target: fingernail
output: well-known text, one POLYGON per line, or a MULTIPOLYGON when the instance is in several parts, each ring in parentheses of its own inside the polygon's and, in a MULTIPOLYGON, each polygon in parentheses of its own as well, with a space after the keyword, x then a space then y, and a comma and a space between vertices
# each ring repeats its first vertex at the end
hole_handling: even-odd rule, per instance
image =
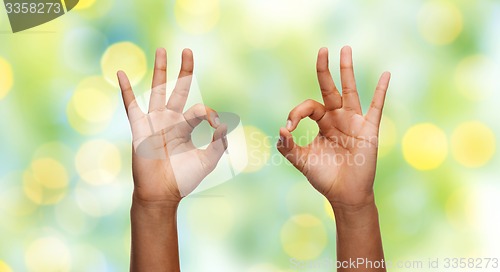
POLYGON ((292 128, 292 122, 293 121, 289 120, 287 122, 286 128, 290 131, 292 128))
POLYGON ((227 136, 225 132, 222 137, 222 140, 225 151, 227 152, 228 147, 227 136))
POLYGON ((215 112, 210 112, 210 118, 212 121, 215 127, 218 127, 220 124, 220 120, 218 116, 217 116, 215 112))
POLYGON ((282 136, 279 137, 279 142, 283 142, 284 141, 284 137, 282 136))

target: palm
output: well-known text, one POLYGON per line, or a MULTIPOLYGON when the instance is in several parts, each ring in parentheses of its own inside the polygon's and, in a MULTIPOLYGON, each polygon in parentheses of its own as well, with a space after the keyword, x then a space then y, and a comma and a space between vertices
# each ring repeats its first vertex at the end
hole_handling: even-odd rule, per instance
POLYGON ((350 57, 350 53, 344 49, 342 54, 341 61, 343 96, 341 97, 335 87, 328 69, 327 59, 328 57, 326 51, 321 51, 318 60, 318 76, 324 99, 325 105, 312 100, 308 100, 295 108, 289 115, 290 124, 286 129, 282 128, 280 132, 283 141, 279 148, 281 153, 285 155, 307 178, 313 186, 329 200, 351 205, 362 202, 372 191, 376 166, 378 135, 378 130, 383 102, 389 78, 385 75, 381 79, 369 113, 365 116, 362 115, 358 96, 356 90, 350 57), (296 128, 301 119, 308 116, 316 121, 319 127, 319 134, 308 146, 301 147, 294 144, 290 132, 296 128))
POLYGON ((340 110, 336 110, 325 114, 325 115, 319 123, 320 129, 320 133, 308 147, 309 153, 316 157, 326 156, 330 159, 323 159, 323 163, 313 164, 306 164, 303 172, 314 187, 325 195, 330 199, 335 199, 339 200, 347 192, 360 190, 365 191, 369 191, 372 185, 369 178, 374 176, 377 150, 376 144, 377 128, 371 124, 366 122, 361 115, 354 114, 340 110))
POLYGON ((120 83, 132 130, 133 138, 133 168, 135 191, 139 198, 150 201, 178 200, 192 192, 200 183, 215 167, 225 148, 222 137, 226 130, 224 125, 219 126, 216 113, 211 109, 200 104, 196 105, 182 113, 190 87, 192 71, 192 56, 189 50, 183 53, 183 66, 175 88, 167 106, 165 106, 165 94, 166 74, 165 76, 166 58, 158 50, 149 109, 147 114, 143 113, 138 106, 125 74, 119 74, 120 83), (191 139, 191 134, 194 129, 202 120, 208 120, 211 126, 215 128, 214 141, 204 150, 197 149, 191 139))

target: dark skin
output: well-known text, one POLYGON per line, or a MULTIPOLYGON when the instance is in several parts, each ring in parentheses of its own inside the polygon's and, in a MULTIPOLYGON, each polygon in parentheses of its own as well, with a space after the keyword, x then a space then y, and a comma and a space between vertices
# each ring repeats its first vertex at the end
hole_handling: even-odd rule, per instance
MULTIPOLYGON (((281 128, 278 149, 296 168, 304 174, 314 188, 324 195, 330 203, 334 211, 337 229, 337 260, 342 262, 350 259, 363 258, 374 261, 380 261, 384 259, 378 216, 373 189, 377 157, 379 128, 386 94, 390 79, 390 73, 384 72, 379 81, 370 108, 365 116, 362 112, 353 71, 352 52, 351 47, 344 47, 341 51, 340 64, 342 95, 337 90, 328 67, 328 51, 325 47, 319 51, 317 63, 317 75, 323 99, 323 104, 313 100, 308 100, 299 105, 290 112, 286 128, 281 128), (319 133, 310 144, 304 147, 295 144, 291 133, 296 129, 300 121, 307 116, 318 123, 319 133)), ((385 269, 370 269, 364 267, 357 269, 341 268, 337 271, 385 271, 385 269)))
MULTIPOLYGON (((191 50, 184 50, 182 65, 177 84, 166 106, 166 51, 160 48, 156 54, 152 91, 148 113, 143 113, 138 107, 131 86, 124 72, 119 72, 118 77, 126 110, 133 131, 133 165, 134 187, 133 202, 131 210, 132 236, 131 271, 180 271, 176 214, 181 199, 194 190, 199 183, 214 169, 227 146, 225 139, 226 127, 219 122, 216 112, 204 105, 197 105, 183 112, 189 90, 194 63, 191 50), (190 133, 202 120, 207 120, 215 130, 213 140, 206 150, 197 150, 190 140, 190 133)), ((390 77, 390 73, 384 73, 377 86, 373 100, 367 115, 362 114, 355 83, 350 47, 344 47, 341 53, 342 96, 337 90, 328 68, 328 52, 325 48, 319 51, 317 66, 318 76, 324 104, 309 100, 291 110, 286 127, 279 130, 281 139, 277 149, 303 173, 314 187, 326 197, 331 204, 335 214, 337 229, 337 259, 341 262, 363 257, 373 261, 380 261, 384 258, 376 205, 373 192, 378 146, 378 132, 386 93, 390 77), (320 131, 318 135, 306 148, 294 144, 291 133, 305 116, 317 121, 320 131), (326 161, 312 161, 319 157, 326 161), (363 157, 362 161, 355 160, 363 157)), ((346 269, 342 268, 338 271, 385 271, 385 269, 346 269)))
POLYGON ((182 56, 182 63, 177 83, 167 103, 166 96, 166 75, 167 61, 165 49, 158 49, 156 53, 155 67, 148 113, 143 113, 138 106, 128 79, 124 72, 117 72, 124 103, 131 126, 133 135, 132 165, 134 184, 134 189, 131 213, 132 236, 131 271, 180 271, 176 214, 178 206, 183 198, 194 190, 207 175, 212 172, 227 147, 225 136, 228 127, 220 123, 217 113, 210 108, 200 104, 194 106, 184 112, 184 108, 189 92, 194 65, 192 50, 184 49, 182 56), (213 140, 205 150, 197 149, 191 141, 191 133, 205 119, 215 129, 213 140))

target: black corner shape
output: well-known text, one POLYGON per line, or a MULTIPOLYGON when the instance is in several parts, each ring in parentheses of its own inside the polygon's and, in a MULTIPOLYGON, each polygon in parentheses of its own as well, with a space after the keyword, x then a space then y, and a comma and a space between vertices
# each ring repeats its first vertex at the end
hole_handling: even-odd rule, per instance
POLYGON ((60 0, 3 0, 13 33, 22 31, 41 25, 57 18, 63 15, 74 8, 78 4, 79 0, 65 0, 64 3, 60 0))

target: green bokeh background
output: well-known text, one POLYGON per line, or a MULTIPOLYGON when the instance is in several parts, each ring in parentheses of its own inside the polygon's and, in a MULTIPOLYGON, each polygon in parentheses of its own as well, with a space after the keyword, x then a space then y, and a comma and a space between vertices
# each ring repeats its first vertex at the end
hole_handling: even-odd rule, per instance
MULTIPOLYGON (((375 186, 387 261, 395 262, 450 257, 500 257, 500 213, 499 155, 494 150, 500 132, 498 103, 500 99, 500 2, 493 0, 368 1, 318 0, 273 0, 237 1, 221 0, 131 1, 81 1, 81 7, 51 22, 25 32, 12 35, 4 9, 0 12, 0 58, 11 67, 13 84, 0 100, 0 271, 128 271, 130 240, 129 208, 131 203, 130 134, 117 87, 111 83, 97 90, 107 98, 106 103, 96 103, 96 112, 109 106, 111 116, 96 123, 81 117, 72 124, 72 100, 78 85, 89 77, 104 81, 101 60, 106 50, 116 43, 129 42, 140 48, 146 56, 148 70, 135 87, 137 92, 147 91, 156 47, 166 47, 169 57, 168 78, 174 79, 180 65, 180 55, 183 48, 191 48, 195 55, 195 72, 205 103, 218 111, 238 113, 243 125, 274 143, 280 127, 285 125, 288 112, 305 99, 321 99, 315 73, 315 62, 318 49, 325 46, 330 49, 330 64, 335 82, 339 82, 338 53, 345 44, 352 46, 358 86, 362 105, 366 112, 379 75, 388 69, 393 76, 386 103, 381 138, 382 147, 375 186), (403 152, 403 139, 410 128, 421 123, 432 123, 447 137, 436 147, 447 155, 434 169, 420 170, 412 166, 403 152), (93 184, 81 176, 77 158, 82 146, 95 140, 119 154, 113 165, 118 169, 107 183, 93 184), (67 175, 67 184, 59 189, 38 186, 34 193, 29 181, 34 174, 34 161, 47 158, 57 161, 67 175), (457 128, 468 122, 477 122, 494 134, 490 140, 473 129, 466 141, 454 144, 457 128), (484 162, 472 168, 462 161, 476 153, 484 162)), ((308 262, 335 260, 335 227, 322 198, 294 168, 286 164, 267 161, 255 171, 242 173, 231 180, 204 193, 218 197, 188 197, 182 202, 179 212, 180 247, 183 271, 295 271, 291 259, 303 256, 308 262), (320 254, 294 254, 285 250, 292 244, 319 249, 320 254), (305 216, 314 222, 310 228, 294 224, 293 216, 305 216), (284 238, 284 230, 291 224, 295 229, 294 238, 284 238)), ((312 122, 303 122, 295 135, 313 135, 317 130, 312 122)), ((279 155, 275 148, 260 148, 276 160, 279 155)), ((391 269, 395 271, 439 271, 425 268, 419 269, 391 269)), ((322 265, 314 269, 297 271, 333 271, 322 265)), ((97 160, 92 166, 107 165, 107 159, 97 160)), ((0 83, 10 80, 3 69, 0 83)), ((436 160, 431 155, 423 161, 436 160)))

